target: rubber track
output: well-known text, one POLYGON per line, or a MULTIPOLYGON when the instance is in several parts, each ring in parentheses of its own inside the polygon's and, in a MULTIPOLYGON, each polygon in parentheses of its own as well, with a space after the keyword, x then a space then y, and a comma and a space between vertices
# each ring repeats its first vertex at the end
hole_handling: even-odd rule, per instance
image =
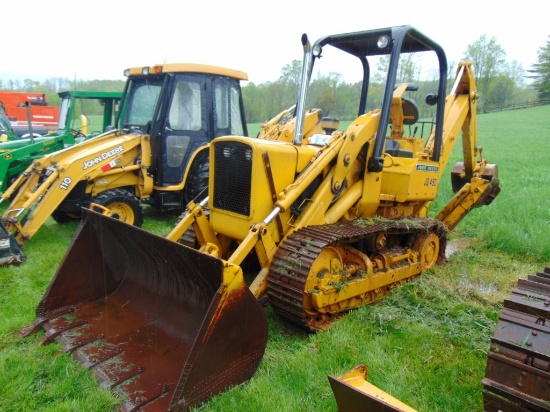
POLYGON ((197 239, 193 228, 191 225, 178 240, 178 243, 189 247, 195 249, 197 249, 197 239))
POLYGON ((517 286, 506 300, 491 342, 484 379, 482 380, 485 411, 527 411, 546 412, 550 411, 550 267, 546 267, 543 271, 524 279, 519 279, 517 286))
POLYGON ((440 257, 444 258, 446 238, 446 228, 441 221, 427 218, 410 218, 401 220, 385 220, 381 222, 373 223, 369 220, 360 219, 327 225, 311 226, 299 229, 294 232, 280 244, 271 266, 268 278, 267 294, 269 302, 277 313, 297 325, 311 332, 318 331, 307 320, 313 316, 305 312, 303 299, 305 286, 309 273, 309 269, 324 247, 337 244, 349 244, 368 237, 375 236, 380 233, 396 235, 410 235, 432 231, 440 236, 440 257))

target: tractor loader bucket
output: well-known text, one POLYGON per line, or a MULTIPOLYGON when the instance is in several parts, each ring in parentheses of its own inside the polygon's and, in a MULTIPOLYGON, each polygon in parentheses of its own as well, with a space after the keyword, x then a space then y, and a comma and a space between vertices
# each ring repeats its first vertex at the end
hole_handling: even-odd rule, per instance
POLYGON ((26 256, 12 234, 10 234, 2 222, 0 220, 0 267, 5 266, 14 265, 18 265, 26 260, 26 256))
POLYGON ((187 410, 228 388, 245 382, 253 376, 263 356, 267 342, 267 317, 262 307, 246 285, 239 267, 111 218, 83 209, 83 220, 53 280, 37 309, 37 320, 22 332, 23 336, 44 328, 43 343, 56 341, 80 363, 90 369, 102 386, 112 388, 122 401, 121 411, 146 411, 187 410))
POLYGON ((339 412, 415 412, 415 410, 367 381, 367 377, 368 371, 366 366, 359 365, 339 377, 328 375, 329 382, 336 400, 339 412))

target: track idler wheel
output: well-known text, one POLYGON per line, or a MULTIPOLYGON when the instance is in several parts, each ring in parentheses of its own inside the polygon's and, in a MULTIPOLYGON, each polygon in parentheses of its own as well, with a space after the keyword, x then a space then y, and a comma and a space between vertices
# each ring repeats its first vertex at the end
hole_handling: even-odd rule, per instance
POLYGON ((437 262, 439 257, 440 243, 439 237, 434 233, 427 233, 420 236, 415 242, 414 249, 419 252, 419 257, 422 269, 422 272, 430 269, 434 267, 437 262))

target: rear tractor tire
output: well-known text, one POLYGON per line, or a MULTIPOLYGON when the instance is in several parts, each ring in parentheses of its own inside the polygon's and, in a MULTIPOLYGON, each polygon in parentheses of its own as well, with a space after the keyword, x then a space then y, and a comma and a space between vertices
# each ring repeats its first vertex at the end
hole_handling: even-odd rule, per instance
POLYGON ((137 196, 125 189, 112 189, 100 193, 93 199, 93 203, 98 204, 108 209, 112 213, 112 217, 134 226, 141 227, 144 218, 143 209, 137 196))
MULTIPOLYGON (((204 150, 198 154, 190 169, 189 175, 185 183, 185 187, 183 195, 185 206, 192 200, 194 200, 204 189, 208 187, 209 174, 208 176, 209 163, 208 150, 204 150)), ((196 199, 197 202, 203 199, 196 199)))

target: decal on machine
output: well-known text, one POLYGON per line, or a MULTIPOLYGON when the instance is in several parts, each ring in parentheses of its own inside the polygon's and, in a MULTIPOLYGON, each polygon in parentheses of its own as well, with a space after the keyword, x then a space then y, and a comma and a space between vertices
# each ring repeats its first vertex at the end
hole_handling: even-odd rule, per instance
POLYGON ((98 163, 108 159, 124 151, 123 145, 121 145, 113 149, 102 153, 98 156, 90 160, 84 161, 83 164, 83 170, 85 170, 97 164, 98 163))
POLYGON ((439 172, 439 166, 429 165, 421 164, 417 164, 416 166, 416 170, 418 171, 429 172, 439 172))
POLYGON ((69 177, 64 177, 60 185, 60 188, 64 190, 68 190, 68 189, 72 182, 72 179, 69 177))
POLYGON ((117 164, 121 162, 121 159, 119 158, 113 160, 107 164, 101 167, 101 169, 104 173, 105 172, 116 166, 117 164))

